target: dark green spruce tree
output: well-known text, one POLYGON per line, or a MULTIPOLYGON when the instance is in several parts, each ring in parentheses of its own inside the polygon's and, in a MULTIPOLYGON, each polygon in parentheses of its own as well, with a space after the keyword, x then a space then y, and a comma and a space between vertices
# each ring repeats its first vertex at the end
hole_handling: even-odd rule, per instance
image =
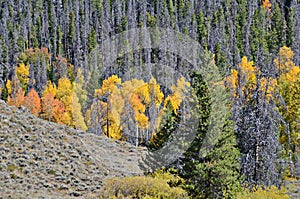
POLYGON ((208 132, 209 124, 209 119, 211 111, 211 98, 206 84, 200 74, 195 73, 193 76, 192 87, 197 98, 199 111, 200 115, 199 120, 199 125, 197 135, 183 159, 183 166, 180 173, 185 180, 185 189, 188 191, 192 198, 233 198, 240 187, 239 180, 240 167, 238 159, 239 157, 239 152, 237 148, 234 133, 232 129, 232 123, 229 119, 230 115, 226 113, 226 121, 223 127, 222 133, 218 137, 216 143, 213 147, 204 157, 200 156, 201 147, 208 132))
POLYGON ((172 133, 176 131, 177 125, 178 124, 180 119, 180 115, 175 113, 175 112, 170 102, 167 102, 165 113, 162 119, 163 122, 162 123, 159 131, 154 135, 153 135, 152 139, 148 145, 148 148, 151 150, 157 150, 161 148, 164 144, 168 142, 171 138, 172 133))

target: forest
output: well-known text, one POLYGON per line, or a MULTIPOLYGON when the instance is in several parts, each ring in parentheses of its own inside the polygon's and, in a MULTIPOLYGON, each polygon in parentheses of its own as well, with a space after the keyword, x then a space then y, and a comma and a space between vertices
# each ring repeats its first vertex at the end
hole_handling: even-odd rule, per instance
MULTIPOLYGON (((270 198, 281 198, 286 197, 281 187, 286 179, 298 179, 300 175, 300 0, 208 0, 202 1, 190 0, 0 0, 0 97, 9 105, 22 108, 45 120, 62 124, 91 133, 130 143, 136 147, 143 146, 154 152, 161 149, 177 137, 183 138, 192 131, 196 133, 184 152, 175 158, 176 151, 170 149, 169 156, 174 156, 170 163, 149 176, 133 179, 114 179, 108 182, 104 198, 115 197, 134 197, 134 194, 156 198, 186 198, 247 198, 256 193, 264 198, 265 194, 270 194, 270 198), (160 179, 168 179, 169 189, 160 190, 160 186, 154 186, 153 193, 145 191, 144 178, 150 178, 154 183, 161 183, 160 179), (200 155, 207 139, 216 140, 205 155, 200 155), (186 50, 194 44, 198 47, 192 52, 186 50), (190 126, 186 118, 190 118, 196 126, 190 126), (138 188, 130 190, 123 183, 138 188), (184 41, 193 41, 191 45, 184 41), (222 100, 223 105, 216 104, 222 100), (119 186, 119 190, 112 189, 119 186)), ((183 146, 188 144, 181 140, 183 146)))

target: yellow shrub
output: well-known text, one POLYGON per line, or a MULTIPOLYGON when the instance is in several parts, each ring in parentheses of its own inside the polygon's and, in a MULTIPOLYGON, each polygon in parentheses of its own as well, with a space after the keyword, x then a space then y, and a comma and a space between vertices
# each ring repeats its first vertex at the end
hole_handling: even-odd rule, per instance
POLYGON ((105 198, 105 199, 109 198, 113 199, 114 198, 127 198, 148 199, 173 199, 188 198, 188 194, 180 187, 171 187, 168 182, 168 180, 176 181, 177 177, 171 176, 171 174, 162 175, 164 174, 158 174, 154 177, 148 176, 140 176, 120 178, 115 178, 107 180, 104 184, 104 188, 101 192, 100 198, 105 198))
POLYGON ((280 191, 277 187, 273 186, 265 189, 262 189, 261 187, 256 190, 252 192, 251 192, 248 190, 244 190, 243 192, 239 193, 237 198, 240 199, 250 199, 248 198, 255 199, 288 199, 290 198, 287 194, 285 189, 280 189, 280 191))

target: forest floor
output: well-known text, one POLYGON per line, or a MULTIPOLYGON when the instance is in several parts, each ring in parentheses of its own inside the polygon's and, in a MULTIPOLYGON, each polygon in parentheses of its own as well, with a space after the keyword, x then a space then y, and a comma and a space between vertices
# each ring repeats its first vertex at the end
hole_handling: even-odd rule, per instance
POLYGON ((288 195, 290 195, 292 199, 300 199, 300 180, 295 180, 293 181, 286 181, 285 186, 288 192, 288 195))

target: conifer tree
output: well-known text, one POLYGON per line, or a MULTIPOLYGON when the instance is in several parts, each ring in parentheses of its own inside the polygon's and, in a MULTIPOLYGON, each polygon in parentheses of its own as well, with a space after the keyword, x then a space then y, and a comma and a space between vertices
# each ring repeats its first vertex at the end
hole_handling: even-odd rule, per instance
POLYGON ((162 119, 159 130, 156 134, 153 135, 148 145, 148 148, 155 151, 156 150, 157 150, 164 146, 163 145, 167 143, 171 138, 172 133, 176 130, 177 127, 176 127, 179 123, 180 119, 180 115, 176 114, 172 105, 170 101, 168 101, 166 106, 166 110, 164 112, 162 119))
POLYGON ((232 123, 229 119, 230 115, 226 115, 226 121, 223 127, 223 132, 217 139, 216 143, 211 150, 203 157, 200 152, 203 141, 208 132, 210 112, 211 111, 210 107, 211 99, 207 86, 200 74, 194 73, 192 87, 193 88, 198 102, 198 106, 200 115, 199 120, 199 125, 197 131, 197 136, 186 153, 183 162, 183 167, 181 171, 182 176, 185 180, 185 188, 193 198, 231 198, 235 197, 236 193, 239 189, 240 185, 239 182, 240 170, 240 166, 238 161, 239 155, 234 134, 232 128, 232 123))

